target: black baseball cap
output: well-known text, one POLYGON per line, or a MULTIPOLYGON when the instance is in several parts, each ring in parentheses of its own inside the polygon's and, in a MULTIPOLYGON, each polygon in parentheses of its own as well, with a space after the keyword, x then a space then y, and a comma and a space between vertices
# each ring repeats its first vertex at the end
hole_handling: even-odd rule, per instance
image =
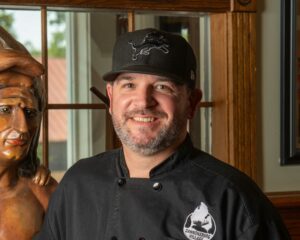
POLYGON ((167 77, 179 84, 186 84, 191 87, 195 87, 196 73, 196 58, 192 49, 188 42, 183 37, 179 35, 166 32, 151 28, 125 33, 119 37, 114 46, 112 64, 112 70, 103 76, 104 81, 114 81, 118 74, 123 73, 140 73, 158 75, 167 77))

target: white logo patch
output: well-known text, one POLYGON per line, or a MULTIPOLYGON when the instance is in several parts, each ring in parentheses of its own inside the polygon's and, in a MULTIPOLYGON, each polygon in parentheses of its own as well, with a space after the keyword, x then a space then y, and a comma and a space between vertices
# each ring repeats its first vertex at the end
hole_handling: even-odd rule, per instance
POLYGON ((160 33, 155 31, 147 34, 139 45, 131 41, 128 43, 131 45, 133 52, 132 56, 132 60, 137 60, 139 55, 150 55, 151 50, 155 49, 159 50, 165 54, 168 54, 170 50, 169 51, 170 46, 167 39, 160 33))
POLYGON ((216 232, 216 225, 214 220, 210 213, 209 214, 208 208, 202 201, 201 203, 191 214, 190 213, 186 219, 184 226, 183 231, 186 237, 190 240, 209 240, 213 238, 216 232))

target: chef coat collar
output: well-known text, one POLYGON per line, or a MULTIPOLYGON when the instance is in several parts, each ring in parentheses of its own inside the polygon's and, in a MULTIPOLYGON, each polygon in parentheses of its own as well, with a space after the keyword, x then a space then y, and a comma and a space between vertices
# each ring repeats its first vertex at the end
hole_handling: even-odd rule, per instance
MULTIPOLYGON (((170 171, 177 167, 178 165, 182 164, 188 155, 192 152, 193 146, 190 136, 188 134, 183 142, 173 154, 164 161, 155 167, 150 171, 150 178, 152 178, 160 175, 170 171)), ((120 149, 119 154, 119 156, 116 163, 117 167, 118 176, 128 178, 129 176, 129 171, 126 164, 123 149, 120 149)))

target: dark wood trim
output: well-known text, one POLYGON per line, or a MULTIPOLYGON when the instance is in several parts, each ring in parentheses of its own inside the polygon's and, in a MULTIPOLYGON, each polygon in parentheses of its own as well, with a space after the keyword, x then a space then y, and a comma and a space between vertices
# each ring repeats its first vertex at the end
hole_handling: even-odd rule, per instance
POLYGON ((202 108, 214 107, 215 105, 215 103, 213 102, 200 102, 199 107, 202 108))
POLYGON ((155 0, 109 0, 111 1, 103 0, 72 0, 74 1, 66 0, 0 0, 0 4, 12 5, 21 6, 19 5, 34 6, 64 7, 89 8, 116 9, 125 10, 146 10, 175 11, 212 12, 223 12, 230 11, 230 0, 163 0, 159 1, 155 0))
POLYGON ((48 57, 47 36, 47 11, 45 7, 41 7, 41 31, 42 37, 41 35, 42 49, 42 63, 45 69, 45 73, 43 77, 44 83, 44 87, 45 91, 44 94, 44 98, 46 109, 45 108, 43 115, 42 128, 43 136, 42 134, 43 139, 42 146, 43 146, 42 151, 42 155, 43 157, 42 162, 44 166, 49 167, 49 133, 48 124, 49 126, 48 119, 48 112, 47 108, 48 102, 48 57))
POLYGON ((268 197, 277 209, 282 217, 283 220, 293 240, 299 240, 300 238, 300 192, 279 192, 275 193, 267 193, 268 197))
POLYGON ((63 110, 74 109, 105 109, 107 108, 105 104, 48 104, 47 107, 47 109, 51 110, 54 109, 59 110, 59 109, 63 110))
MULTIPOLYGON (((296 192, 276 192, 266 193, 266 194, 268 197, 277 208, 293 208, 295 207, 300 208, 300 192, 298 191, 294 191, 296 192)), ((299 221, 300 219, 300 214, 299 216, 299 221)))
POLYGON ((109 1, 103 0, 92 0, 88 1, 82 0, 73 0, 75 1, 62 0, 0 0, 0 4, 6 5, 10 5, 18 7, 21 5, 27 6, 45 6, 49 7, 70 8, 92 8, 113 9, 125 11, 138 10, 143 10, 150 11, 148 10, 165 11, 176 11, 209 12, 230 12, 228 11, 237 12, 256 12, 256 6, 257 8, 256 0, 187 0, 162 0, 158 2, 157 0, 113 0, 109 1))
POLYGON ((256 12, 256 0, 231 0, 231 11, 234 12, 256 12))

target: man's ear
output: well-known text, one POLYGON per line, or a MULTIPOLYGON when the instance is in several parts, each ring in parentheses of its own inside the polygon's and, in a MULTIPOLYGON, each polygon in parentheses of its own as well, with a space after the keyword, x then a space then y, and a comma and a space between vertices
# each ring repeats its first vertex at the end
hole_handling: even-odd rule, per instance
POLYGON ((106 89, 110 104, 109 105, 109 112, 111 115, 112 107, 112 98, 113 92, 112 94, 113 90, 113 85, 111 83, 107 83, 106 85, 106 89))
POLYGON ((197 107, 200 102, 202 98, 202 91, 200 89, 196 88, 192 90, 191 89, 190 100, 189 98, 190 104, 190 110, 188 115, 188 119, 192 119, 193 118, 195 113, 197 109, 197 107))

